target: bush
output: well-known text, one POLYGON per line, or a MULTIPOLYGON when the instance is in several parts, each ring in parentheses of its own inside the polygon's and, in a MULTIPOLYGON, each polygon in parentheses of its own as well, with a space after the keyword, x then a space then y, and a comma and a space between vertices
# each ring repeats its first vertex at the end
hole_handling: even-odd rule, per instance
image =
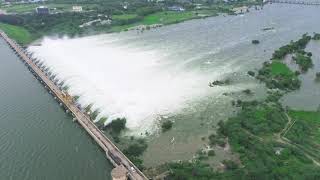
POLYGON ((222 136, 218 136, 214 134, 211 134, 209 137, 209 144, 212 145, 217 145, 221 147, 225 147, 226 143, 223 137, 222 136))
POLYGON ((247 71, 248 75, 253 76, 255 76, 255 72, 253 71, 248 71, 248 73, 247 71))
POLYGON ((96 110, 89 115, 91 119, 91 120, 95 120, 100 112, 98 111, 100 110, 96 110))
POLYGON ((123 130, 125 129, 126 119, 124 118, 118 118, 114 120, 107 126, 111 128, 112 132, 116 133, 117 134, 118 134, 123 130))
POLYGON ((252 44, 259 44, 261 42, 258 40, 252 40, 252 44))
POLYGON ((310 56, 306 56, 299 53, 297 54, 293 57, 293 60, 298 64, 302 71, 306 71, 310 68, 313 67, 312 58, 311 60, 310 56))
POLYGON ((237 165, 234 161, 228 160, 224 160, 222 163, 224 164, 227 170, 234 170, 238 168, 238 163, 237 165))
POLYGON ((171 129, 173 125, 173 122, 169 120, 164 122, 163 122, 161 126, 162 128, 162 132, 165 132, 171 129))
POLYGON ((320 33, 314 33, 313 40, 320 40, 320 33))
POLYGON ((136 143, 129 145, 129 147, 125 149, 124 148, 124 152, 123 150, 124 154, 128 155, 129 156, 137 156, 135 157, 142 155, 145 150, 146 150, 147 146, 148 145, 144 142, 142 143, 136 143))
POLYGON ((215 156, 215 151, 213 150, 209 150, 208 152, 208 156, 215 156))
POLYGON ((311 36, 309 36, 306 34, 304 34, 301 39, 297 40, 299 41, 292 42, 289 44, 281 47, 273 53, 273 55, 272 59, 282 59, 288 54, 300 51, 304 49, 311 39, 311 36))

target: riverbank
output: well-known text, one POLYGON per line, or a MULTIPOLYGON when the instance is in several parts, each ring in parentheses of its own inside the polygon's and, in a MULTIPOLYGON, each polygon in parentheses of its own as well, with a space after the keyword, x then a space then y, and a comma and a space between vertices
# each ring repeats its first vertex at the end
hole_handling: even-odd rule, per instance
POLYGON ((26 45, 30 43, 36 39, 30 34, 30 32, 26 29, 22 27, 18 26, 17 26, 1 23, 0 24, 0 29, 4 31, 7 35, 13 39, 14 39, 20 44, 26 45))
MULTIPOLYGON (((7 11, 16 14, 5 14, 0 16, 0 22, 18 26, 17 28, 23 28, 31 34, 31 38, 20 36, 11 36, 18 42, 25 44, 25 45, 36 39, 46 36, 66 36, 75 37, 106 33, 110 33, 133 30, 143 31, 166 25, 175 24, 189 20, 217 16, 222 13, 231 15, 232 14, 238 13, 237 7, 261 5, 261 2, 257 1, 246 1, 239 3, 226 3, 192 4, 180 4, 181 10, 170 10, 170 5, 159 3, 148 3, 138 4, 142 7, 135 7, 133 3, 132 9, 125 9, 118 7, 117 2, 110 7, 101 7, 97 8, 99 3, 94 2, 89 5, 84 3, 83 6, 84 10, 81 12, 72 12, 70 4, 48 4, 48 6, 53 12, 45 16, 34 14, 33 10, 38 4, 28 4, 24 5, 20 4, 13 4, 7 7, 3 5, 1 8, 7 11), (108 8, 112 8, 114 6, 119 10, 110 12, 108 8)), ((46 3, 42 3, 39 5, 46 5, 46 3)))
MULTIPOLYGON (((229 118, 226 122, 220 121, 218 132, 210 137, 212 146, 226 146, 226 141, 230 144, 232 151, 240 155, 239 161, 223 161, 218 171, 212 171, 211 167, 203 161, 203 157, 210 156, 208 152, 204 152, 200 158, 196 159, 192 162, 170 163, 162 168, 169 171, 169 177, 173 179, 185 179, 213 177, 221 179, 257 178, 270 179, 287 178, 310 179, 316 179, 320 177, 320 159, 318 147, 320 144, 320 135, 318 129, 320 126, 320 111, 304 111, 283 106, 279 100, 291 91, 299 90, 300 86, 290 86, 291 82, 287 81, 286 86, 281 85, 278 80, 293 79, 292 75, 296 73, 284 63, 284 58, 290 54, 303 51, 311 39, 316 40, 316 33, 312 39, 311 36, 305 35, 299 40, 291 43, 276 50, 273 56, 272 62, 266 62, 263 67, 259 70, 256 77, 264 83, 270 83, 273 85, 267 84, 268 90, 268 96, 265 100, 259 101, 255 100, 251 101, 238 101, 234 105, 240 108, 239 112, 235 117, 229 118), (281 56, 278 56, 279 52, 283 52, 281 56), (294 49, 290 48, 282 48, 285 47, 294 47, 294 49), (267 66, 270 70, 265 70, 267 66), (274 81, 269 82, 270 78, 274 81), (267 76, 262 79, 261 76, 267 76)), ((300 73, 295 75, 298 76, 305 70, 301 68, 300 73)), ((301 81, 295 78, 295 81, 301 81)))

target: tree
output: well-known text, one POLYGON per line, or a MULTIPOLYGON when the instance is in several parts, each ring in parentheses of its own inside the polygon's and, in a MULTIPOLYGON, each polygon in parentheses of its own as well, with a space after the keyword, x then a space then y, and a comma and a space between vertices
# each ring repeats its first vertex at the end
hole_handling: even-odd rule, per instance
POLYGON ((123 130, 125 129, 126 119, 124 118, 118 118, 114 120, 108 125, 111 128, 114 133, 118 134, 123 130))

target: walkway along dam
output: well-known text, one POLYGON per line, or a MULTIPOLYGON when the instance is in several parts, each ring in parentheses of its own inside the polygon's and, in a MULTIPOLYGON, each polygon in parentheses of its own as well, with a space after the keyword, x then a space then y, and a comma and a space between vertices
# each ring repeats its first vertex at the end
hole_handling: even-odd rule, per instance
POLYGON ((108 139, 90 119, 88 115, 81 111, 74 102, 72 98, 53 82, 47 74, 33 62, 35 60, 27 55, 26 51, 22 48, 14 41, 7 36, 4 32, 0 31, 0 35, 7 43, 10 47, 20 58, 28 67, 28 68, 44 86, 60 103, 60 105, 64 105, 66 111, 71 113, 74 118, 87 132, 99 145, 106 153, 106 156, 109 160, 115 167, 111 173, 113 179, 126 179, 128 178, 132 180, 144 180, 148 179, 114 144, 108 139))

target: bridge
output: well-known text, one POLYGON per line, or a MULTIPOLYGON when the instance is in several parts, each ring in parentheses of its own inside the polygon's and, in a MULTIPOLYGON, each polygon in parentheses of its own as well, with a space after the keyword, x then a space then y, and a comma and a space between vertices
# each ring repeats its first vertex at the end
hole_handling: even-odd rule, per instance
POLYGON ((263 0, 263 3, 277 3, 292 4, 308 5, 320 5, 320 0, 315 0, 311 1, 305 0, 263 0))
POLYGON ((59 102, 62 106, 63 104, 66 109, 66 111, 70 112, 74 118, 75 121, 77 121, 106 153, 106 156, 109 160, 115 167, 111 173, 113 179, 125 179, 129 178, 132 180, 144 180, 148 179, 117 147, 113 144, 111 140, 104 135, 96 125, 92 122, 87 114, 80 109, 78 107, 70 97, 54 82, 47 75, 43 70, 34 63, 35 59, 32 59, 22 47, 18 44, 7 36, 4 32, 0 31, 0 35, 6 42, 10 47, 20 58, 25 64, 32 73, 44 86, 59 102))

